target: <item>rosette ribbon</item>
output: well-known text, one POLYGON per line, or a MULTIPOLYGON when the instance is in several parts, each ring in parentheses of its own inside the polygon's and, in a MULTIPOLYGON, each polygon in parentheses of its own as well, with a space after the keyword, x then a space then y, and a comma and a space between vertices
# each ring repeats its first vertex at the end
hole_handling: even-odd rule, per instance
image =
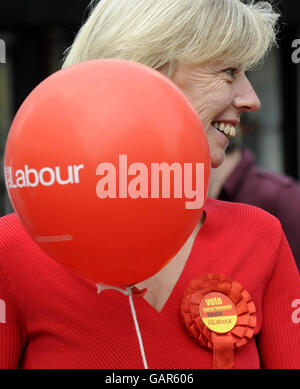
MULTIPOLYGON (((253 336, 257 321, 255 305, 250 295, 241 284, 224 275, 218 274, 206 274, 190 282, 187 288, 184 290, 181 305, 181 314, 183 322, 190 336, 192 336, 197 343, 213 352, 213 367, 216 369, 230 369, 234 368, 234 352, 244 346, 253 336), (205 301, 205 297, 209 294, 212 295, 212 292, 219 293, 228 297, 234 305, 236 312, 236 321, 232 329, 226 332, 221 333, 211 330, 205 323, 201 314, 201 302, 205 301)), ((216 318, 220 318, 223 313, 218 311, 216 306, 216 313, 210 314, 216 318)))

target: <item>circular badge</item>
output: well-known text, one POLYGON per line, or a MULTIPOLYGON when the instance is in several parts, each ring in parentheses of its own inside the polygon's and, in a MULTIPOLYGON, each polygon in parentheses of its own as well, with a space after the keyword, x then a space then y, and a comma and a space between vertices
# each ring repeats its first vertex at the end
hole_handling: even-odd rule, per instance
POLYGON ((183 292, 181 304, 181 317, 188 333, 198 344, 213 352, 213 368, 224 369, 234 368, 234 355, 235 351, 243 347, 253 338, 257 324, 256 309, 254 302, 246 289, 240 284, 226 275, 213 273, 201 275, 197 278, 191 281, 183 292))
POLYGON ((235 306, 233 302, 225 295, 221 293, 217 292, 210 292, 204 296, 200 303, 199 308, 199 313, 202 320, 206 327, 212 331, 216 333, 226 333, 232 330, 235 325, 237 321, 237 311, 235 306))

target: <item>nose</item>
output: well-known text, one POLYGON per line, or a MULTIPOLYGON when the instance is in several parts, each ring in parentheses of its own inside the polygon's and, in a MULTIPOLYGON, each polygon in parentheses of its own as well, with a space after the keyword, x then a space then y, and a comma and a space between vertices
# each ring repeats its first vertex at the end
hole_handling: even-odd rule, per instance
POLYGON ((240 77, 239 81, 236 85, 236 91, 234 103, 235 107, 241 112, 250 111, 256 111, 260 109, 261 105, 261 103, 252 86, 246 75, 243 73, 244 74, 240 77))

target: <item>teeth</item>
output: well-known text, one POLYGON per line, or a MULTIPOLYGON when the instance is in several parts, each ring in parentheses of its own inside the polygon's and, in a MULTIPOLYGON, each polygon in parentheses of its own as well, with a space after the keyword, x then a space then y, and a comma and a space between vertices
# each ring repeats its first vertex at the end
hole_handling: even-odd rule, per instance
POLYGON ((231 129, 229 135, 231 137, 235 137, 236 135, 236 131, 235 127, 231 127, 231 129))
POLYGON ((224 122, 212 122, 212 125, 217 129, 222 132, 229 137, 235 137, 236 135, 236 131, 235 127, 234 127, 228 124, 226 125, 225 126, 224 122))
POLYGON ((229 125, 228 124, 225 128, 224 132, 226 135, 230 135, 229 134, 231 130, 231 126, 229 125))
POLYGON ((223 132, 225 131, 225 126, 223 122, 221 122, 219 126, 219 130, 223 132))

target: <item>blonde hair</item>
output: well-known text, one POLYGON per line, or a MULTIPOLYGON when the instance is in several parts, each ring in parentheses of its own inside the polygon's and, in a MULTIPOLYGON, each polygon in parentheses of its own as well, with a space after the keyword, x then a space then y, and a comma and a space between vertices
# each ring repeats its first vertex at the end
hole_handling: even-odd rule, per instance
POLYGON ((92 7, 89 17, 78 33, 73 44, 65 53, 63 68, 84 61, 101 58, 115 58, 135 61, 161 71, 171 79, 177 62, 193 64, 198 64, 213 60, 220 60, 233 66, 243 64, 249 69, 257 65, 276 42, 276 22, 279 16, 273 9, 271 4, 265 1, 246 0, 242 1, 238 0, 101 0, 94 7, 94 2, 90 3, 92 7))

